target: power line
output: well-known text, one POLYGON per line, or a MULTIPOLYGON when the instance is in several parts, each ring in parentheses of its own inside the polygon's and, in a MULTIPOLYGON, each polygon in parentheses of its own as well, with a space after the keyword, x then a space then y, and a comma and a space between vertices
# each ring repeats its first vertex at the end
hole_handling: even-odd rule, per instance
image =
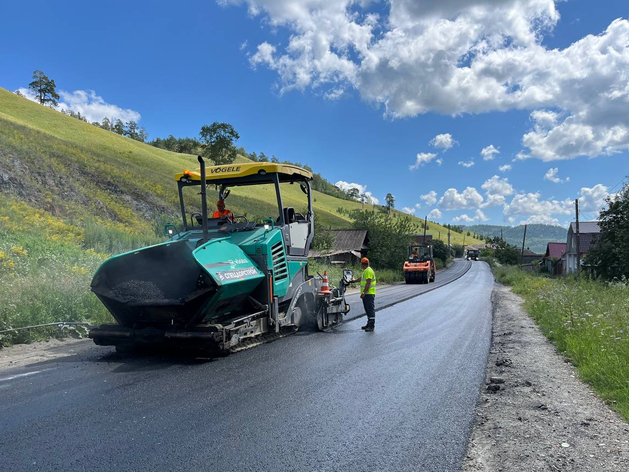
POLYGON ((625 181, 627 177, 625 176, 615 185, 608 190, 609 194, 610 193, 619 185, 625 181))

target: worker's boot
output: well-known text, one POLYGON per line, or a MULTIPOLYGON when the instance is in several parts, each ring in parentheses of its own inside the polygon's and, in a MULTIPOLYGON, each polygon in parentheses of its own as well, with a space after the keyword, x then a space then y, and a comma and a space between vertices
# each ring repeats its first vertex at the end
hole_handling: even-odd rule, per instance
POLYGON ((368 321, 367 325, 363 328, 365 331, 366 332, 373 332, 375 328, 375 320, 368 320, 368 321))
POLYGON ((369 320, 366 325, 361 327, 362 330, 367 330, 369 327, 369 320))

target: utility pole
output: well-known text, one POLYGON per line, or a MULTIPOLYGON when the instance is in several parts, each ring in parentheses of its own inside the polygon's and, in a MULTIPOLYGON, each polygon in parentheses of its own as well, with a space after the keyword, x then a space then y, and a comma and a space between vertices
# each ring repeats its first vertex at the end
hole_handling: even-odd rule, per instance
POLYGON ((522 245, 521 258, 521 265, 520 263, 521 267, 523 263, 524 250, 526 237, 527 228, 527 225, 525 223, 524 230, 523 241, 522 245))
POLYGON ((575 199, 575 205, 576 227, 576 254, 577 258, 576 263, 576 269, 577 267, 576 276, 578 277, 580 273, 581 268, 580 249, 580 237, 579 220, 578 199, 575 199))
POLYGON ((448 235, 447 233, 448 241, 448 248, 449 250, 451 246, 450 241, 450 224, 448 224, 448 235))
POLYGON ((423 243, 424 244, 426 244, 426 239, 427 221, 427 215, 426 215, 424 223, 423 243))

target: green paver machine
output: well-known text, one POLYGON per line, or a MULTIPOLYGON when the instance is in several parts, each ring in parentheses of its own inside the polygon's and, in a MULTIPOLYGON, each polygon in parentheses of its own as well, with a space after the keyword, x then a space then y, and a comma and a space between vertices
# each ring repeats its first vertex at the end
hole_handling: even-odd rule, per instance
POLYGON ((306 327, 324 329, 340 322, 349 309, 344 296, 345 288, 353 275, 348 270, 337 288, 327 289, 321 278, 309 275, 307 258, 314 233, 314 218, 311 189, 312 173, 292 165, 263 163, 239 164, 206 167, 203 159, 199 157, 200 169, 194 172, 186 171, 176 175, 183 223, 181 232, 173 225, 166 225, 169 241, 112 257, 101 266, 93 278, 91 288, 116 319, 118 325, 103 325, 90 331, 90 336, 96 344, 127 348, 149 343, 163 343, 203 349, 219 348, 224 351, 233 351, 306 327), (214 218, 208 217, 207 192, 209 185, 215 186, 221 200, 226 200, 233 189, 263 184, 274 189, 277 210, 262 221, 250 221, 244 216, 214 218), (281 184, 298 184, 307 200, 305 214, 296 213, 294 208, 283 206, 281 184), (187 213, 184 194, 191 186, 201 197, 201 212, 187 213))

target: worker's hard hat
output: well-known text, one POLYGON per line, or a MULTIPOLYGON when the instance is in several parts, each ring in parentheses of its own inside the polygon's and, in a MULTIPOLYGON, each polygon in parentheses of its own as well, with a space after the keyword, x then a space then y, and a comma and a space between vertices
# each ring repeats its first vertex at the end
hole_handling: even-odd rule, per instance
POLYGON ((225 204, 224 200, 218 200, 216 204, 218 206, 223 206, 224 208, 225 204))
POLYGON ((360 264, 369 264, 369 259, 365 257, 363 257, 360 262, 362 263, 360 264))

